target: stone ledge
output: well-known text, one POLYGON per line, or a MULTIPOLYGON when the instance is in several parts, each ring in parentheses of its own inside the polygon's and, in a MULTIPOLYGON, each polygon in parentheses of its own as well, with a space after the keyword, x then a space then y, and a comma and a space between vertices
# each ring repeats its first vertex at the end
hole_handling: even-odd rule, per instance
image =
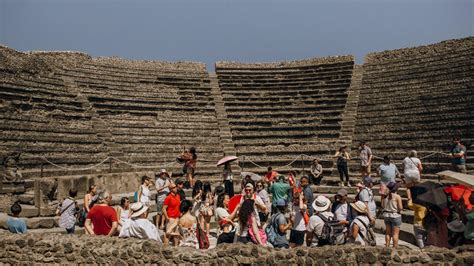
POLYGON ((240 264, 307 264, 330 265, 404 264, 410 263, 427 264, 462 265, 471 265, 474 260, 474 246, 462 246, 452 250, 432 247, 420 251, 401 247, 397 250, 391 248, 377 247, 364 247, 351 245, 339 246, 329 246, 318 248, 308 248, 304 247, 288 250, 265 248, 249 244, 225 244, 213 249, 204 251, 187 248, 175 248, 158 246, 156 242, 147 240, 94 237, 83 235, 44 234, 34 234, 18 235, 3 233, 0 238, 0 262, 9 264, 28 263, 58 263, 65 264, 71 262, 79 264, 86 263, 105 263, 118 265, 135 264, 198 264, 202 263, 219 265, 240 264))

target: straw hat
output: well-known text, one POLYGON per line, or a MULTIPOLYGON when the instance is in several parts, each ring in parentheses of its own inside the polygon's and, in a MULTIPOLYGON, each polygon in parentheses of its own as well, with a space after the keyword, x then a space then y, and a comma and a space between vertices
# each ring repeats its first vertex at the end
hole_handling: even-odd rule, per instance
POLYGON ((131 218, 138 217, 144 213, 148 210, 148 206, 145 205, 141 202, 137 202, 130 205, 130 209, 132 213, 131 218))
POLYGON ((331 203, 331 202, 327 197, 320 195, 314 200, 314 201, 312 204, 313 209, 318 212, 322 212, 326 211, 329 207, 331 203))
POLYGON ((465 231, 465 226, 462 222, 458 220, 455 220, 447 224, 448 229, 453 232, 458 233, 460 233, 465 231))
POLYGON ((351 207, 357 211, 357 212, 362 213, 367 213, 367 207, 365 203, 361 201, 358 201, 354 203, 350 203, 351 207))

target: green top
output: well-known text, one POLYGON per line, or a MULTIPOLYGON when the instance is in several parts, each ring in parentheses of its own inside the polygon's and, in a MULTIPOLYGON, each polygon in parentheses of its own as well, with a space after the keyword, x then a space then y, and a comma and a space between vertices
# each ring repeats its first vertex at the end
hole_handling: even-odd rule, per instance
POLYGON ((288 194, 291 188, 289 184, 282 181, 279 181, 272 184, 269 189, 272 194, 272 205, 275 206, 278 199, 283 199, 287 200, 288 198, 288 194))
POLYGON ((465 163, 466 149, 464 145, 456 145, 451 149, 451 153, 454 154, 455 154, 459 153, 464 152, 464 154, 462 157, 458 157, 452 158, 452 164, 459 165, 464 165, 465 163))

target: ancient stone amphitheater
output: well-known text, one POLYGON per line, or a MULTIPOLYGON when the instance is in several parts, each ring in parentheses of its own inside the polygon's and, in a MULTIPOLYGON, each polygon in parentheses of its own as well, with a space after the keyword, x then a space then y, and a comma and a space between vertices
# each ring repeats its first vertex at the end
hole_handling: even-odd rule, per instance
MULTIPOLYGON (((466 142, 474 141, 474 36, 425 46, 372 53, 367 55, 363 65, 355 65, 353 56, 339 56, 270 63, 217 62, 215 73, 209 73, 203 63, 183 62, 134 61, 117 58, 92 58, 86 54, 75 52, 20 52, 0 45, 0 147, 4 156, 21 151, 18 167, 23 177, 23 181, 3 181, 0 190, 0 211, 6 212, 13 201, 21 200, 24 217, 35 217, 28 220, 30 229, 54 227, 57 222, 52 216, 57 199, 63 198, 71 186, 79 187, 81 197, 90 183, 112 190, 116 199, 137 189, 139 175, 152 173, 163 167, 178 174, 181 166, 174 160, 185 148, 196 147, 199 155, 197 175, 200 180, 219 181, 221 170, 215 163, 226 154, 240 156, 239 166, 233 170, 264 173, 268 164, 284 173, 292 170, 307 171, 313 157, 321 158, 325 171, 324 186, 314 188, 315 193, 334 194, 339 187, 331 185, 338 181, 331 156, 339 146, 346 144, 352 148, 352 155, 356 158, 358 141, 366 140, 376 156, 381 157, 390 153, 398 163, 412 149, 417 149, 423 159, 425 179, 438 178, 434 173, 450 167, 449 158, 436 152, 448 152, 453 136, 460 136, 466 142)), ((410 241, 412 212, 406 210, 402 237, 410 241)), ((474 166, 473 148, 468 151, 467 169, 472 172, 474 166)), ((351 161, 351 178, 358 178, 358 161, 351 161)))

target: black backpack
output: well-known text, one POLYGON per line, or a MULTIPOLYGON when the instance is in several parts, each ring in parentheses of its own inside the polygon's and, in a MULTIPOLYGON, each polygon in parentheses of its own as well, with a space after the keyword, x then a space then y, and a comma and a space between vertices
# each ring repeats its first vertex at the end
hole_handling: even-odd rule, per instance
POLYGON ((324 224, 321 235, 318 239, 318 246, 329 245, 337 245, 344 244, 345 242, 345 234, 344 236, 345 225, 341 224, 336 220, 332 217, 327 218, 324 216, 320 214, 317 215, 323 220, 324 224))

